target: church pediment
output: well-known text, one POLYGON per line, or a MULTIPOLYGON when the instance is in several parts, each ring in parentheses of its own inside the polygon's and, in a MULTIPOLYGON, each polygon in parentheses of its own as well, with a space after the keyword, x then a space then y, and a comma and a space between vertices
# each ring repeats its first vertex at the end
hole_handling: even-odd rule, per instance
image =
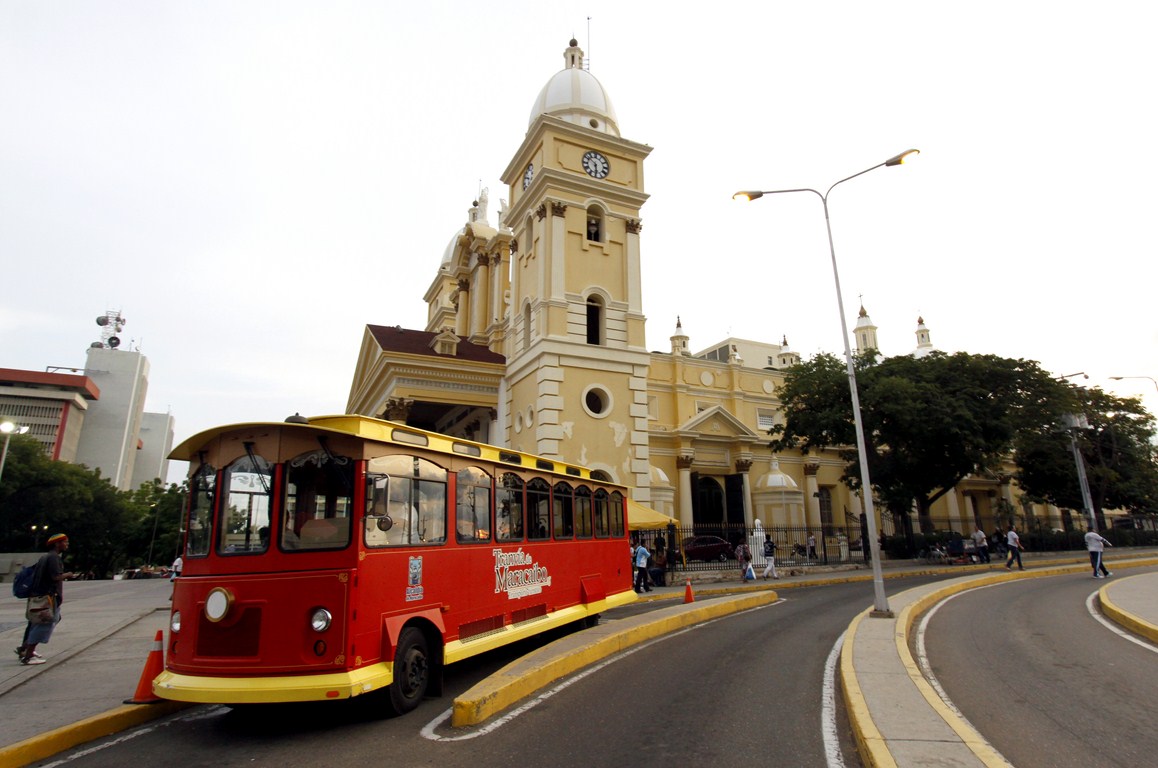
POLYGON ((700 412, 680 426, 676 432, 686 434, 710 437, 759 441, 765 439, 764 435, 757 434, 733 415, 720 406, 713 406, 700 412))

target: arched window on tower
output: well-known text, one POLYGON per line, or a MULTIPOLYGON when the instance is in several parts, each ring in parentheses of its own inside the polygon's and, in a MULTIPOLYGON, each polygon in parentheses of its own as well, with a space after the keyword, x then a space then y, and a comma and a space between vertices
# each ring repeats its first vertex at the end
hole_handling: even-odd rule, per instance
POLYGON ((586 339, 588 344, 595 345, 603 345, 605 338, 604 328, 605 320, 604 304, 598 295, 590 295, 587 300, 586 306, 587 312, 587 320, 586 339))
POLYGON ((529 350, 531 344, 532 322, 532 317, 530 304, 526 303, 523 309, 523 323, 522 346, 524 351, 529 350))
POLYGON ((593 242, 605 242, 605 225, 603 211, 597 205, 592 205, 587 210, 586 240, 593 242))

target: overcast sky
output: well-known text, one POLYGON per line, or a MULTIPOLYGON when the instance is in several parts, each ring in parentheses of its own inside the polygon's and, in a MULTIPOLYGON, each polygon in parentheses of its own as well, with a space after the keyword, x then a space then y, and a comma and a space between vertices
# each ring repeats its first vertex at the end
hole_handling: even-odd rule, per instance
POLYGON ((747 204, 730 200, 736 190, 828 186, 912 146, 922 150, 914 164, 878 170, 839 186, 828 201, 850 328, 863 296, 885 356, 911 352, 920 315, 939 349, 1034 359, 1056 375, 1085 371, 1084 382, 1158 405, 1158 385, 1146 378, 1111 382, 1110 376, 1158 377, 1158 327, 1154 305, 1158 155, 1153 101, 1158 60, 1149 6, 1141 2, 799 2, 389 2, 0 0, 0 367, 84 366, 86 348, 101 335, 94 318, 113 308, 129 320, 121 337, 152 362, 147 410, 173 412, 178 441, 215 424, 344 412, 365 324, 425 327, 424 293, 480 187, 490 188, 491 224, 506 190, 498 178, 525 136, 531 106, 575 35, 613 101, 623 137, 654 147, 646 164, 641 253, 648 348, 667 352, 678 315, 696 351, 728 337, 788 342, 803 355, 843 350, 822 207, 813 194, 772 196, 747 204))

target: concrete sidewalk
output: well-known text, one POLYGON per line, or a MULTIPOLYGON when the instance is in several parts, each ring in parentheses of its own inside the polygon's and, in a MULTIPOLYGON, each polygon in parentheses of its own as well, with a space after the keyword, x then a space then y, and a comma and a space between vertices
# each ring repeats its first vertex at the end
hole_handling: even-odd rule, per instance
MULTIPOLYGON (((23 602, 7 595, 0 602, 0 700, 4 713, 4 727, 0 733, 0 768, 17 768, 46 758, 77 745, 181 709, 185 704, 123 705, 133 695, 142 676, 157 630, 167 631, 170 585, 166 580, 68 582, 61 620, 50 643, 39 648, 48 663, 30 667, 20 665, 11 650, 19 645, 24 628, 23 602)), ((784 596, 794 588, 857 581, 871 582, 871 571, 802 567, 778 580, 741 585, 733 568, 713 574, 694 574, 695 603, 684 605, 684 574, 677 574, 672 586, 656 588, 641 599, 662 601, 672 606, 571 636, 565 641, 593 647, 583 653, 601 657, 670 629, 671 621, 684 626, 704 620, 702 609, 736 611, 773 598, 772 589, 784 596), (599 640, 609 634, 618 635, 614 640, 599 640)), ((903 609, 922 596, 905 593, 888 597, 898 619, 856 620, 846 636, 845 649, 855 646, 849 662, 857 677, 845 679, 845 689, 854 685, 865 705, 853 724, 866 723, 862 750, 866 765, 923 765, 909 744, 902 745, 885 735, 896 692, 880 686, 896 684, 898 672, 875 673, 873 663, 901 664, 898 642, 891 642, 903 609)), ((1158 637, 1158 608, 1153 597, 1158 574, 1127 578, 1118 573, 1105 587, 1122 614, 1153 626, 1158 637)), ((559 654, 575 655, 575 648, 556 643, 517 663, 523 667, 483 683, 506 686, 518 698, 551 681, 555 672, 544 673, 559 654)), ((998 566, 946 566, 890 561, 884 567, 885 579, 921 574, 962 574, 962 578, 928 587, 932 591, 952 583, 1008 574, 998 566)), ((1045 565, 1076 573, 1090 569, 1084 553, 1067 553, 1052 557, 1044 554, 1027 558, 1028 575, 1046 575, 1045 565)), ((476 688, 455 700, 456 713, 462 708, 464 722, 473 722, 501 709, 476 688)), ((1117 572, 1128 555, 1137 564, 1158 564, 1158 551, 1118 553, 1106 562, 1117 572)), ((935 709, 928 700, 905 695, 906 720, 935 709)), ((945 751, 938 745, 938 759, 945 751)))
MULTIPOLYGON (((1067 574, 1090 579, 1089 561, 1073 563, 1069 558, 1056 558, 1027 563, 1027 570, 1010 572, 1001 567, 919 587, 888 597, 893 617, 873 617, 869 608, 851 623, 842 649, 840 673, 849 718, 863 764, 871 768, 890 766, 1009 766, 1008 762, 962 717, 940 697, 924 677, 910 650, 909 636, 913 625, 923 612, 951 594, 1002 581, 1067 574)), ((1158 571, 1126 577, 1121 573, 1106 581, 1099 593, 1106 616, 1158 643, 1158 592, 1158 571)), ((1158 565, 1158 556, 1135 553, 1105 561, 1116 571, 1158 565)))

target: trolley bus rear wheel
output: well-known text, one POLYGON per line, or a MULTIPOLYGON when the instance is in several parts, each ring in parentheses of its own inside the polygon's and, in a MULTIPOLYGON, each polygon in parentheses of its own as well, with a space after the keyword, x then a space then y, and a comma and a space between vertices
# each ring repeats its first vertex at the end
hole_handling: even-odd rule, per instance
POLYGON ((394 661, 394 679, 389 688, 390 704, 395 713, 401 715, 413 710, 420 703, 426 692, 430 679, 430 660, 426 638, 418 628, 408 627, 401 632, 397 645, 394 661))

